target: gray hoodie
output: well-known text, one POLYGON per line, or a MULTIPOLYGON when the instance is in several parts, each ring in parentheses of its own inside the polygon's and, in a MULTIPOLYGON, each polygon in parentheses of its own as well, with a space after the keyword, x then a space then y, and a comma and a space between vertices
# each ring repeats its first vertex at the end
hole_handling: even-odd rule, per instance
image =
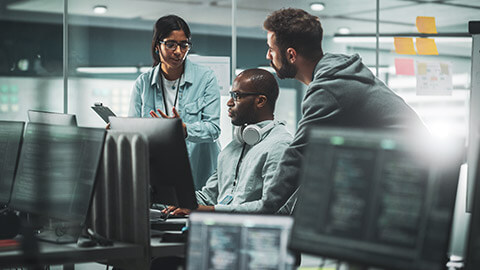
POLYGON ((290 212, 289 206, 293 201, 295 196, 292 196, 299 185, 299 177, 307 140, 307 130, 313 126, 330 126, 368 128, 394 128, 422 132, 426 131, 424 124, 410 106, 383 83, 361 62, 361 58, 357 54, 352 56, 333 54, 325 54, 315 67, 312 81, 309 85, 302 103, 302 117, 299 122, 297 131, 291 144, 286 150, 276 172, 276 185, 270 188, 264 201, 262 209, 266 213, 283 212, 290 212), (290 197, 288 208, 280 209, 290 197))

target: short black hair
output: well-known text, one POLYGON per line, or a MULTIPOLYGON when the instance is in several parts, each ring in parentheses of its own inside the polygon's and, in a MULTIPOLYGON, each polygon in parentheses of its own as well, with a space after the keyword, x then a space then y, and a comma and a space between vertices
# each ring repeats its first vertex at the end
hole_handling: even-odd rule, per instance
POLYGON ((288 48, 294 48, 298 54, 317 62, 323 55, 322 45, 323 31, 319 18, 308 13, 301 9, 287 8, 278 10, 269 15, 264 22, 264 28, 268 31, 274 32, 277 45, 283 54, 288 48))
POLYGON ((258 92, 264 94, 267 98, 267 102, 270 106, 273 114, 275 106, 279 93, 279 87, 277 82, 274 76, 269 72, 263 69, 253 68, 255 69, 248 69, 241 72, 236 78, 245 77, 241 79, 247 80, 250 87, 250 91, 258 92))
POLYGON ((163 40, 165 38, 170 35, 173 31, 178 30, 182 30, 185 34, 189 42, 191 38, 191 32, 189 27, 187 23, 180 17, 176 15, 169 15, 161 17, 157 20, 154 26, 153 33, 151 48, 151 52, 153 59, 153 66, 157 66, 160 62, 159 54, 155 52, 155 48, 159 41, 163 40))

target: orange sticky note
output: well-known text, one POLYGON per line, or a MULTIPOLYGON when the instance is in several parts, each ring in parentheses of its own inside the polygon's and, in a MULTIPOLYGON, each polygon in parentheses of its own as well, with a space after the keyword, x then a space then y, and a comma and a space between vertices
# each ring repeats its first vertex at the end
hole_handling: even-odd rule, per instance
POLYGON ((396 75, 408 75, 412 76, 415 75, 414 66, 414 61, 413 59, 409 59, 395 58, 395 65, 396 75))
POLYGON ((401 54, 405 54, 412 55, 416 54, 415 51, 413 43, 413 38, 401 37, 394 37, 394 44, 396 53, 401 54))
POLYGON ((434 39, 426 38, 416 38, 416 45, 417 51, 419 55, 438 55, 438 51, 434 39))
POLYGON ((437 31, 435 23, 435 17, 431 17, 417 16, 416 20, 416 24, 417 30, 421 33, 433 34, 437 33, 437 31))

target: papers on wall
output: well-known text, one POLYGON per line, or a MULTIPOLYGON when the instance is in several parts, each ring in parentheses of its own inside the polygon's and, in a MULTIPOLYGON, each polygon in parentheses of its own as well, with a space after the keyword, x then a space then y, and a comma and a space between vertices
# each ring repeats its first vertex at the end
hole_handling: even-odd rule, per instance
POLYGON ((417 61, 417 76, 416 74, 417 82, 417 95, 451 95, 453 87, 452 80, 452 64, 449 62, 418 61, 417 61))
POLYGON ((220 94, 224 96, 229 95, 230 83, 230 57, 218 56, 207 56, 193 55, 189 55, 188 58, 193 62, 201 65, 206 66, 213 70, 217 79, 220 89, 220 94))

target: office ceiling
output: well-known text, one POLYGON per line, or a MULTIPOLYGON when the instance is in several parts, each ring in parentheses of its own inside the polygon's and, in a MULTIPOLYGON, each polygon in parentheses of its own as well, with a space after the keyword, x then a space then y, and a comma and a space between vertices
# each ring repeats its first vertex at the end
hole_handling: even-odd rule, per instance
MULTIPOLYGON (((117 22, 124 19, 126 24, 130 21, 148 21, 148 24, 162 15, 174 13, 183 17, 191 24, 195 24, 219 27, 229 31, 231 26, 231 0, 69 0, 68 5, 69 14, 88 18, 98 24, 113 19, 117 22), (98 16, 92 12, 92 8, 97 5, 104 5, 108 7, 107 13, 98 16)), ((352 34, 359 33, 375 33, 376 27, 376 1, 370 0, 237 0, 237 25, 241 28, 249 29, 252 35, 259 33, 265 17, 273 11, 283 7, 294 7, 304 9, 320 17, 326 35, 334 35, 340 27, 348 27, 352 34), (313 2, 322 2, 326 5, 323 11, 311 11, 309 5, 313 2)), ((434 1, 402 0, 380 0, 380 32, 385 33, 416 32, 415 21, 416 16, 436 16, 436 22, 439 33, 446 32, 466 33, 469 20, 480 20, 480 0, 438 0, 434 1)), ((4 13, 13 12, 56 13, 61 14, 63 10, 63 0, 3 0, 0 4, 0 11, 4 13)))

